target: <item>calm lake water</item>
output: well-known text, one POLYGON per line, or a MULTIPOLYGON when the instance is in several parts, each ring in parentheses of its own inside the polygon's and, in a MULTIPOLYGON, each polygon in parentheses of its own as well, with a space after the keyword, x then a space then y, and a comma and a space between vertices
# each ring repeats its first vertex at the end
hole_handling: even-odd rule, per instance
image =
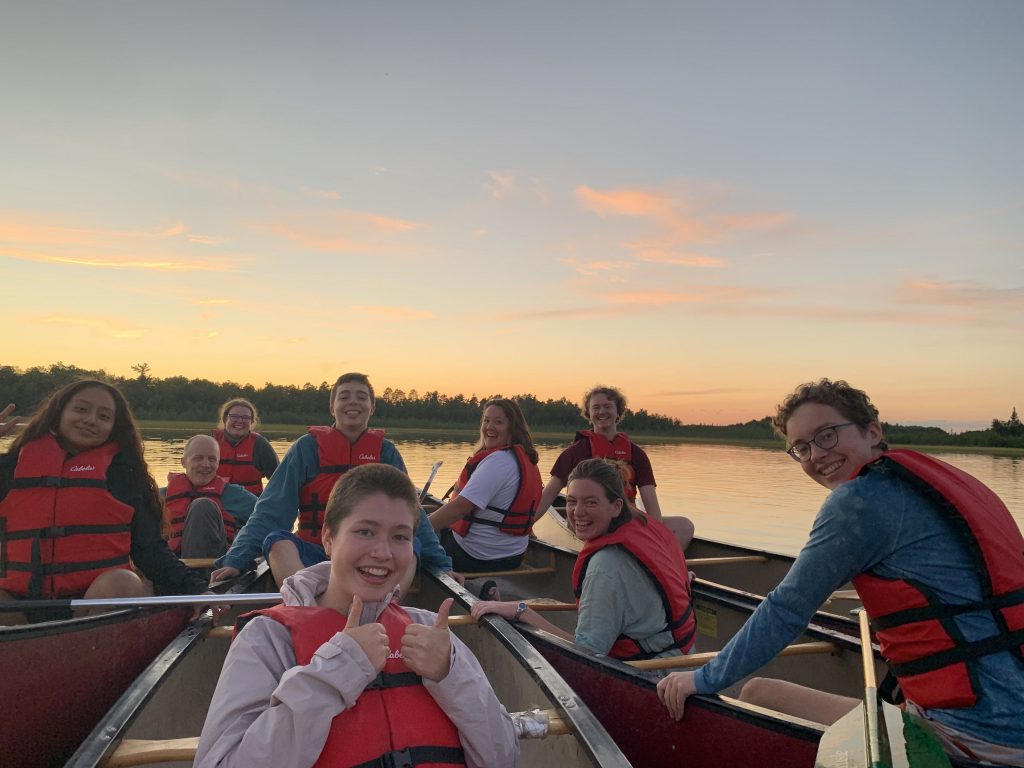
MULTIPOLYGON (((697 535, 795 555, 806 539, 816 512, 828 492, 805 476, 799 466, 782 451, 741 446, 676 443, 645 446, 654 468, 663 513, 687 515, 695 522, 697 535)), ((392 436, 417 487, 425 481, 434 462, 444 461, 431 489, 440 495, 454 483, 475 442, 446 439, 414 439, 392 436)), ((935 455, 981 479, 1001 496, 1020 526, 1024 529, 1024 458, 948 452, 935 455)), ((165 485, 167 472, 179 470, 184 438, 146 440, 147 460, 160 485, 165 485)), ((545 480, 564 443, 539 443, 541 474, 545 480)), ((271 440, 271 444, 282 458, 292 440, 271 440)))

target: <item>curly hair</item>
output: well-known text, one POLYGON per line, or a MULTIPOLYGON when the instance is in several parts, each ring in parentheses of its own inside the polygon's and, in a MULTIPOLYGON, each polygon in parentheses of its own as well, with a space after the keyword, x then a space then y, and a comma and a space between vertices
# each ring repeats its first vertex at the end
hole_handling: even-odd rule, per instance
MULTIPOLYGON (((863 430, 873 423, 880 423, 879 412, 865 392, 850 385, 844 380, 833 381, 823 377, 820 381, 801 384, 778 406, 772 421, 775 430, 781 437, 786 438, 786 425, 797 409, 804 404, 812 403, 830 406, 840 413, 848 420, 863 430)), ((888 445, 883 441, 879 445, 882 450, 886 450, 888 445)))
POLYGON ((592 397, 597 394, 602 394, 613 400, 616 406, 617 414, 616 424, 623 419, 625 414, 627 403, 626 398, 619 389, 610 386, 598 385, 585 392, 582 398, 580 412, 585 420, 590 421, 589 406, 592 397))

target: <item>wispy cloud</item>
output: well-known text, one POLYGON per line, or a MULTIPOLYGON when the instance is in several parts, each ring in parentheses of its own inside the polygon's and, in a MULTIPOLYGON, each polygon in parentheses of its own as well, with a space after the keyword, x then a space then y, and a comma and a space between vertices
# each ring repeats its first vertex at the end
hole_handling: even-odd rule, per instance
POLYGON ((143 328, 127 324, 122 319, 99 316, 90 316, 59 314, 29 316, 25 318, 27 322, 50 325, 56 325, 91 329, 103 336, 114 339, 130 340, 143 338, 146 332, 143 328))
POLYGON ((202 260, 169 259, 162 255, 142 256, 136 253, 130 256, 82 253, 75 255, 12 250, 0 247, 0 256, 25 261, 108 269, 144 270, 170 272, 231 272, 238 269, 238 265, 223 261, 217 262, 202 260))
POLYGON ((949 282, 918 280, 906 282, 902 287, 901 298, 911 303, 980 310, 990 310, 994 308, 1024 311, 1024 287, 994 287, 966 281, 953 281, 949 282))
POLYGON ((560 259, 561 262, 570 266, 580 275, 587 276, 607 275, 612 273, 630 270, 633 266, 632 262, 621 260, 583 260, 570 257, 560 259))
POLYGON ((705 301, 705 297, 699 294, 681 293, 666 291, 632 291, 606 294, 602 297, 611 304, 625 304, 639 306, 662 306, 670 304, 691 303, 699 303, 705 301))
POLYGON ((435 312, 408 307, 396 306, 354 306, 351 311, 356 314, 369 315, 385 320, 400 322, 415 320, 427 320, 436 318, 435 312))
POLYGON ((550 196, 543 181, 536 177, 522 177, 512 171, 489 171, 488 179, 483 185, 486 192, 494 199, 501 199, 521 193, 525 193, 545 205, 549 202, 550 196))
POLYGON ((715 268, 720 268, 728 266, 728 262, 723 259, 702 254, 673 252, 650 248, 645 245, 638 245, 632 253, 637 260, 645 262, 694 267, 715 268))

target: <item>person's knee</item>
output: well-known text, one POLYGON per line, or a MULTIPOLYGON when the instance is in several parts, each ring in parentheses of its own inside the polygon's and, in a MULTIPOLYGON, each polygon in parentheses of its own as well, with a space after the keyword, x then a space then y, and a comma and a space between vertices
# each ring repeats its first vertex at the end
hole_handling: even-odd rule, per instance
POLYGON ((299 558, 299 553, 298 548, 294 542, 284 539, 279 539, 272 544, 268 550, 268 558, 278 558, 282 557, 287 558, 292 557, 299 558))
POLYGON ((742 701, 761 706, 765 706, 764 702, 770 701, 774 681, 760 677, 754 677, 747 681, 742 687, 738 698, 742 701))
POLYGON ((141 579, 133 571, 122 568, 105 571, 94 579, 84 596, 88 599, 127 597, 137 597, 146 596, 147 591, 141 579))
POLYGON ((217 520, 221 519, 220 509, 212 499, 208 498, 196 498, 189 505, 187 515, 189 517, 198 516, 217 520))

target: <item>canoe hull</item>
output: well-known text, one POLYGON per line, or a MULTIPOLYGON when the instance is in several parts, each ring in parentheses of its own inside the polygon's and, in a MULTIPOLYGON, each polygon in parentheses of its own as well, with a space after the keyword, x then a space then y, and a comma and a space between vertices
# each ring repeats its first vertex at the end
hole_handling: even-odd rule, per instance
POLYGON ((0 765, 61 765, 149 663, 184 628, 190 612, 180 609, 119 611, 99 616, 0 629, 0 678, 3 682, 3 695, 0 699, 0 765))

